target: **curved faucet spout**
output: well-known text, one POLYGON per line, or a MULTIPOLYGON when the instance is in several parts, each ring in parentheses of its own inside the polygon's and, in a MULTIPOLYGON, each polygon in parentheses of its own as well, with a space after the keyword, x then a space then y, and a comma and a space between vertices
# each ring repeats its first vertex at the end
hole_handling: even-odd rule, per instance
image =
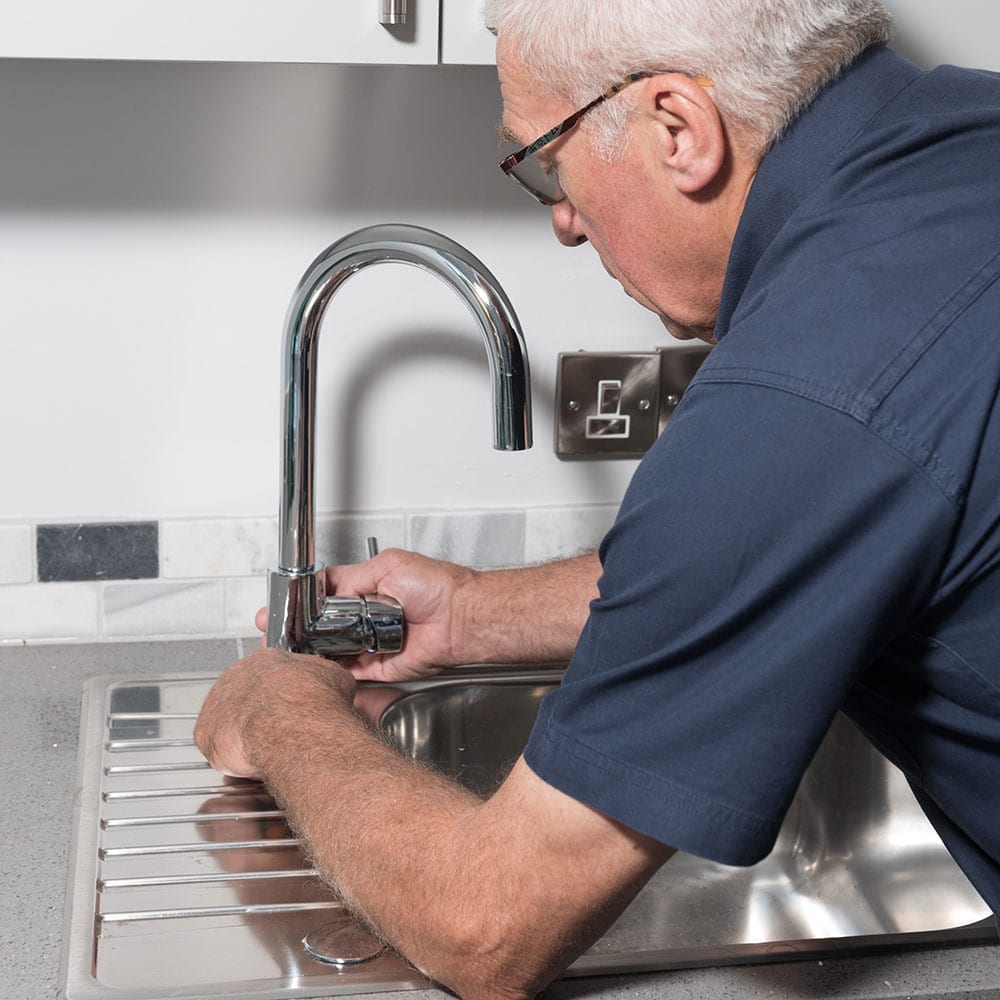
MULTIPOLYGON (((350 276, 369 265, 392 262, 414 265, 432 273, 450 285, 469 307, 483 335, 492 379, 494 447, 501 450, 521 450, 531 446, 530 384, 527 353, 520 325, 510 301, 492 273, 464 247, 438 233, 414 226, 391 224, 364 228, 332 244, 311 264, 296 289, 286 317, 284 340, 281 491, 279 513, 279 566, 271 575, 268 644, 298 651, 328 652, 313 634, 323 615, 322 568, 315 564, 314 457, 316 378, 320 326, 331 299, 350 276)), ((341 656, 352 650, 340 648, 341 656)))

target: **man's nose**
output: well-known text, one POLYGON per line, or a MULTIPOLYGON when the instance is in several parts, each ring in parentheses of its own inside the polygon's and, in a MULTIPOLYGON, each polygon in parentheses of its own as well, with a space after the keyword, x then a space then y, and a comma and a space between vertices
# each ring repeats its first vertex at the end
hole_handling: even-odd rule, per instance
POLYGON ((579 246, 587 241, 587 237, 582 227, 578 214, 569 198, 566 198, 551 207, 552 226, 555 234, 560 243, 569 247, 579 246))

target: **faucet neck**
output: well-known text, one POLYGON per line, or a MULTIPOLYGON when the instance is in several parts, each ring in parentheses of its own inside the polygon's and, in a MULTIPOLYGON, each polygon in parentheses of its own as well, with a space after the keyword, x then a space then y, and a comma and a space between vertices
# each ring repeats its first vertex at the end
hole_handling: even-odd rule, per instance
POLYGON ((474 255, 457 243, 433 231, 408 225, 390 224, 361 229, 331 245, 310 265, 295 291, 286 317, 283 372, 281 490, 279 512, 279 573, 300 574, 315 571, 314 438, 317 364, 320 326, 330 301, 344 282, 356 272, 373 264, 396 262, 418 266, 445 281, 466 302, 483 335, 492 381, 494 447, 500 450, 521 450, 531 446, 530 378, 526 346, 515 311, 496 278, 474 255))

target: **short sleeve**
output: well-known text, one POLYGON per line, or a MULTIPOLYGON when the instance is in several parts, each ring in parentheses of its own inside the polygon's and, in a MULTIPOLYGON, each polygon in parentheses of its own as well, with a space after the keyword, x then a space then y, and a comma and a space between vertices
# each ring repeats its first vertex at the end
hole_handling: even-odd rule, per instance
POLYGON ((848 413, 786 391, 754 384, 694 384, 668 427, 637 470, 615 525, 603 543, 600 593, 560 688, 545 700, 525 756, 536 775, 580 801, 665 844, 726 864, 753 864, 769 853, 799 780, 851 687, 885 642, 899 632, 930 593, 955 520, 955 507, 926 472, 848 413))

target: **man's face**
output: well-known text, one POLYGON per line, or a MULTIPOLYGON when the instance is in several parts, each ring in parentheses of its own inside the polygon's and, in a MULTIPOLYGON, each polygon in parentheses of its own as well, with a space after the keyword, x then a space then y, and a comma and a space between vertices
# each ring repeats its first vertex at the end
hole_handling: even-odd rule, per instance
MULTIPOLYGON (((630 124, 621 154, 608 163, 592 150, 585 133, 575 128, 537 153, 543 167, 556 170, 565 199, 551 208, 553 228, 558 239, 568 247, 590 242, 607 270, 633 299, 658 314, 673 336, 711 338, 722 286, 716 268, 705 269, 690 200, 677 194, 655 146, 664 137, 640 111, 630 124)), ((521 66, 498 45, 498 67, 504 97, 504 130, 524 144, 529 142, 577 109, 534 92, 521 66)), ((630 95, 624 94, 611 99, 628 100, 630 95)))

